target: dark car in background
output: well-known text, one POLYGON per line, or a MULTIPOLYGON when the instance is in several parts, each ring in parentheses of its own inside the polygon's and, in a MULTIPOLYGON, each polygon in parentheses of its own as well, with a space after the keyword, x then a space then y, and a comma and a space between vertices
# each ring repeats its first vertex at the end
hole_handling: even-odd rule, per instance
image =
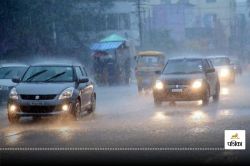
POLYGON ((181 57, 177 58, 172 58, 168 60, 161 74, 160 78, 156 81, 153 92, 155 106, 159 106, 162 102, 167 101, 173 102, 178 101, 189 101, 202 100, 203 105, 207 105, 211 96, 213 97, 214 101, 218 101, 220 92, 220 84, 217 73, 214 68, 211 61, 205 58, 201 57, 181 57))
POLYGON ((235 82, 235 78, 236 76, 234 66, 231 62, 229 57, 227 56, 219 55, 217 56, 210 56, 208 57, 212 62, 214 66, 218 73, 221 83, 233 83, 235 82))
POLYGON ((95 110, 96 104, 96 95, 94 85, 92 80, 88 76, 86 72, 85 68, 80 65, 53 64, 51 65, 36 65, 30 66, 24 75, 21 79, 13 79, 14 82, 18 83, 17 87, 12 88, 10 92, 8 104, 8 118, 11 123, 18 122, 21 117, 27 116, 31 116, 35 118, 39 118, 45 116, 61 115, 63 117, 72 117, 77 120, 80 118, 83 111, 92 112, 95 110))
POLYGON ((0 65, 0 104, 6 103, 9 95, 10 90, 17 84, 13 82, 12 83, 12 78, 17 77, 22 77, 22 76, 25 72, 27 70, 28 66, 23 64, 2 64, 4 65, 0 65))
POLYGON ((235 71, 236 75, 241 75, 243 70, 243 65, 241 61, 237 58, 231 58, 233 57, 230 58, 231 64, 232 64, 235 71))

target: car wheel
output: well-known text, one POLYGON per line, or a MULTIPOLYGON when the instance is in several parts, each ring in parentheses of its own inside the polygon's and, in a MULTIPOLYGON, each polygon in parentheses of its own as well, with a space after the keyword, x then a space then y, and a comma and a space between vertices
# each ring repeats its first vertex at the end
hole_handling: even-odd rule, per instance
POLYGON ((75 120, 80 120, 81 116, 81 104, 79 100, 77 100, 76 104, 75 102, 74 112, 74 116, 75 120))
POLYGON ((91 97, 91 106, 90 110, 89 108, 87 112, 90 113, 95 111, 96 107, 96 97, 94 93, 93 93, 91 97))
POLYGON ((218 82, 216 86, 216 92, 214 96, 213 94, 213 101, 218 102, 219 101, 220 93, 220 86, 218 82))
POLYGON ((158 100, 160 99, 154 98, 154 102, 155 106, 159 107, 160 105, 161 107, 162 101, 158 100))
POLYGON ((19 122, 20 118, 20 116, 14 115, 16 116, 8 114, 8 119, 11 124, 15 124, 19 122))
POLYGON ((202 103, 203 107, 204 106, 208 105, 210 96, 209 90, 207 87, 206 90, 203 96, 202 103))

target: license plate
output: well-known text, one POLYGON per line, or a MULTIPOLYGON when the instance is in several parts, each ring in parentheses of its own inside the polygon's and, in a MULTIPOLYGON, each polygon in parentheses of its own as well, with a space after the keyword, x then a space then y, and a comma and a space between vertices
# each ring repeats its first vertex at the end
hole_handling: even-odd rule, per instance
POLYGON ((177 92, 178 93, 183 92, 183 89, 172 89, 172 92, 177 92))
POLYGON ((30 102, 30 105, 35 106, 44 105, 46 103, 40 102, 30 102))

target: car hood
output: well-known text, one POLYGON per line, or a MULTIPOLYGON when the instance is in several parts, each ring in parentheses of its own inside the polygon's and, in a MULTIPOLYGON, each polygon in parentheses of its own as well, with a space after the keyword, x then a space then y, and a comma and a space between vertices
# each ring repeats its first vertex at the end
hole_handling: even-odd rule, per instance
POLYGON ((20 94, 35 95, 37 94, 42 95, 59 94, 65 89, 71 87, 75 87, 75 84, 73 83, 19 83, 16 87, 17 93, 20 94))
POLYGON ((17 84, 11 81, 13 80, 9 79, 0 79, 0 86, 1 86, 13 87, 17 84))
POLYGON ((203 79, 205 78, 204 74, 200 73, 196 73, 198 74, 175 74, 171 75, 173 74, 165 75, 161 75, 160 78, 162 80, 167 80, 165 81, 170 80, 190 80, 199 79, 203 79))

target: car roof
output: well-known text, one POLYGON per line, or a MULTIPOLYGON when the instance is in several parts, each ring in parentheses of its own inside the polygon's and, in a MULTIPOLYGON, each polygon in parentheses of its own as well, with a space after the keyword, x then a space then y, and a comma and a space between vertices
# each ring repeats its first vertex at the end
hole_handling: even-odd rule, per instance
POLYGON ((210 55, 212 56, 207 56, 208 59, 217 58, 230 58, 228 56, 224 55, 210 55))
POLYGON ((138 52, 137 56, 163 56, 164 54, 164 53, 159 51, 155 51, 149 50, 151 51, 142 51, 138 52))
POLYGON ((41 63, 37 63, 30 65, 33 66, 84 66, 79 63, 65 63, 57 62, 59 63, 52 62, 54 63, 47 62, 43 62, 41 63))
POLYGON ((0 64, 0 67, 27 67, 29 66, 25 64, 15 63, 6 63, 4 64, 0 64))
POLYGON ((206 57, 202 56, 180 56, 176 57, 172 57, 167 60, 175 60, 188 59, 208 59, 206 57))

